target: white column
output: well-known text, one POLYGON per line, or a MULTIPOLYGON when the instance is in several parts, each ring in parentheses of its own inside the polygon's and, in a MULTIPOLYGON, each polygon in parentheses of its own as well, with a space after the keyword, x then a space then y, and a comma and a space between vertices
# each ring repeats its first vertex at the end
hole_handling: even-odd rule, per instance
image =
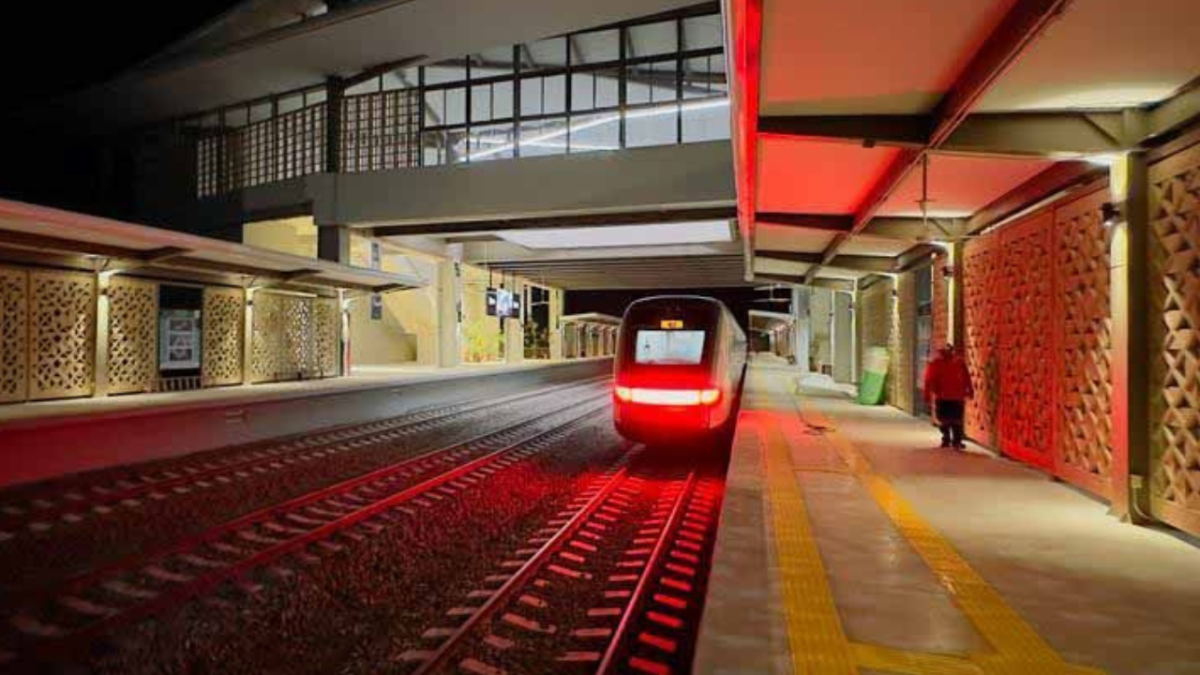
POLYGON ((255 291, 252 287, 245 290, 244 301, 245 306, 243 332, 242 384, 252 384, 253 344, 253 327, 254 297, 255 291))
POLYGON ((833 376, 835 382, 848 383, 852 381, 853 375, 853 320, 851 310, 851 294, 839 291, 833 293, 833 319, 830 338, 832 350, 833 376))
POLYGON ((803 372, 808 372, 812 322, 810 312, 810 289, 796 286, 793 290, 792 299, 792 312, 795 317, 794 337, 792 346, 796 364, 803 372))
POLYGON ((550 347, 550 358, 556 360, 564 359, 564 349, 561 319, 563 312, 563 292, 559 289, 551 289, 549 297, 550 306, 549 310, 548 327, 550 347))
POLYGON ((109 389, 109 362, 110 316, 111 303, 108 294, 110 283, 111 274, 100 273, 96 275, 96 309, 94 375, 93 397, 107 397, 109 389))
POLYGON ((436 363, 440 367, 456 367, 461 361, 461 318, 462 286, 461 271, 457 262, 452 260, 446 260, 437 262, 437 282, 438 286, 437 305, 437 328, 438 334, 436 363))

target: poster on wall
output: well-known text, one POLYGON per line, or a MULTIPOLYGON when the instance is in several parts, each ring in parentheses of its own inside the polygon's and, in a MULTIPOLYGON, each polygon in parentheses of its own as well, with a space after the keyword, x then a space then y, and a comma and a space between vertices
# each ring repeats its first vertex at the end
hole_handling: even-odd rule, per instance
POLYGON ((160 370, 184 370, 200 368, 200 312, 192 310, 166 310, 160 313, 159 364, 160 370))

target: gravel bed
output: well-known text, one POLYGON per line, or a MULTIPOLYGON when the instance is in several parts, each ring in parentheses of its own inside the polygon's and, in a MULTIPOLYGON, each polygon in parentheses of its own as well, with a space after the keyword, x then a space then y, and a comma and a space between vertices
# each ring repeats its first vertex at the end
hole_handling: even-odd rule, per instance
POLYGON ((625 444, 617 438, 606 415, 599 414, 590 422, 571 430, 551 449, 499 472, 467 489, 424 508, 413 507, 414 515, 391 511, 382 530, 372 534, 355 533, 362 541, 339 536, 340 552, 320 552, 306 561, 298 557, 261 571, 242 586, 229 585, 210 599, 192 603, 171 615, 142 623, 97 648, 85 665, 89 672, 112 673, 371 673, 407 672, 412 665, 398 659, 428 626, 436 624, 472 590, 484 588, 486 576, 497 573, 495 552, 515 550, 577 495, 583 484, 625 453, 625 444))

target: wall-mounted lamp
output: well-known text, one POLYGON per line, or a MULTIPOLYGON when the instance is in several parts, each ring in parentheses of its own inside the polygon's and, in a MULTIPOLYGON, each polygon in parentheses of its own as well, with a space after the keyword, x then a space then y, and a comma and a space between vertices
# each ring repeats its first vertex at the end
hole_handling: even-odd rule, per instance
POLYGON ((955 274, 955 267, 952 265, 944 265, 941 269, 944 278, 953 278, 955 274))
POLYGON ((1120 207, 1110 202, 1106 202, 1101 205, 1101 221, 1103 226, 1107 228, 1112 228, 1120 221, 1121 215, 1120 207))

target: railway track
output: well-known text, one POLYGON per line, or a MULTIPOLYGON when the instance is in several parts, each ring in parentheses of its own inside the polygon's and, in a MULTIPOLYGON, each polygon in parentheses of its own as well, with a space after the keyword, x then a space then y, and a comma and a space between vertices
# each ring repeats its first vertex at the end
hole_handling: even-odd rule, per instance
POLYGON ((707 562, 714 539, 721 492, 721 479, 693 470, 680 477, 677 469, 658 467, 638 469, 621 468, 584 492, 521 549, 501 561, 489 587, 475 590, 438 625, 428 627, 423 636, 426 642, 398 655, 397 660, 413 665, 410 675, 456 672, 484 675, 539 672, 644 673, 648 675, 668 675, 689 670, 707 578, 707 562), (465 615, 457 625, 446 626, 465 615))
POLYGON ((265 568, 289 575, 291 564, 312 564, 384 529, 397 520, 417 516, 419 510, 487 481, 489 476, 551 449, 559 438, 607 407, 608 393, 565 404, 540 416, 409 458, 380 469, 246 515, 165 547, 81 574, 51 588, 23 593, 7 602, 6 624, 0 631, 0 668, 26 666, 80 651, 98 637, 157 614, 165 613, 265 568))
POLYGON ((101 480, 67 486, 52 486, 47 490, 27 495, 20 501, 0 505, 0 543, 11 540, 23 533, 37 534, 50 530, 58 523, 77 524, 89 516, 105 516, 122 507, 138 508, 148 501, 162 501, 174 496, 246 480, 298 464, 317 461, 331 456, 400 441, 482 412, 494 414, 497 407, 589 387, 610 378, 602 377, 496 398, 483 398, 432 408, 373 422, 345 426, 316 433, 271 440, 221 451, 218 458, 210 452, 172 462, 148 471, 134 471, 117 477, 106 471, 101 480))

